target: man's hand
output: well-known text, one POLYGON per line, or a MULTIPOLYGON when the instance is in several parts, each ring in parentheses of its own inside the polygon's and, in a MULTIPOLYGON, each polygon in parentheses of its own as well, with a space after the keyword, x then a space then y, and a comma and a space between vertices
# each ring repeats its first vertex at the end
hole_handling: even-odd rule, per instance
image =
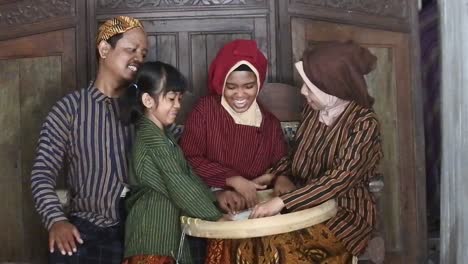
POLYGON ((253 209, 249 217, 249 219, 259 218, 264 217, 272 216, 277 214, 285 207, 284 203, 282 199, 278 197, 276 197, 264 203, 256 205, 253 209))
POLYGON ((252 180, 255 183, 261 185, 270 185, 272 181, 275 177, 275 176, 276 175, 267 173, 268 174, 264 174, 252 180))
POLYGON ((290 192, 296 189, 296 187, 288 177, 281 175, 277 177, 274 187, 274 194, 277 196, 290 192))
POLYGON ((55 249, 55 244, 60 251, 62 255, 68 254, 70 257, 72 254, 77 252, 77 247, 75 241, 83 245, 83 240, 81 239, 80 234, 78 230, 74 225, 65 220, 56 222, 52 226, 49 231, 49 249, 52 254, 55 249))
POLYGON ((260 185, 252 181, 246 179, 241 176, 233 176, 235 177, 231 177, 226 180, 226 185, 231 187, 245 198, 247 205, 248 208, 252 208, 254 206, 258 203, 258 201, 256 193, 258 189, 264 189, 268 186, 264 185, 260 185))
POLYGON ((214 193, 218 202, 219 207, 226 212, 232 214, 234 214, 246 208, 246 200, 238 193, 234 191, 228 190, 221 190, 214 193))

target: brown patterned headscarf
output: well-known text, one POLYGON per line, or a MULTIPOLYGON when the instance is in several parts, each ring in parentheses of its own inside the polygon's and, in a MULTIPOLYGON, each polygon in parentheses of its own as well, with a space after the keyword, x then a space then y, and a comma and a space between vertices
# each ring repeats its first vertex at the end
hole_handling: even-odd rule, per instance
POLYGON ((96 45, 97 47, 102 40, 108 41, 112 36, 122 33, 124 33, 129 30, 135 28, 144 28, 140 21, 134 18, 126 16, 117 16, 117 17, 110 19, 106 21, 99 27, 96 39, 96 45))
POLYGON ((353 101, 362 106, 368 108, 372 107, 374 99, 369 95, 364 76, 370 72, 375 68, 377 58, 367 49, 356 44, 350 41, 345 43, 339 42, 330 42, 318 45, 305 51, 303 55, 303 65, 304 71, 309 80, 321 90, 326 93, 348 101, 353 101))

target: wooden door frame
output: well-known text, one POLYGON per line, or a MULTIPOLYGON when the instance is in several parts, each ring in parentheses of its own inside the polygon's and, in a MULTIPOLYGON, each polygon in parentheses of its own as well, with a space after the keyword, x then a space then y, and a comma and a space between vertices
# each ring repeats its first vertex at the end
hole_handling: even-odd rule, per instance
POLYGON ((427 200, 426 197, 426 174, 424 120, 424 109, 421 72, 421 55, 419 17, 419 5, 417 1, 409 1, 410 3, 410 48, 410 59, 412 63, 410 70, 412 71, 411 78, 412 90, 413 95, 412 99, 413 109, 412 117, 415 121, 413 133, 414 143, 414 157, 416 174, 413 185, 415 189, 413 204, 420 210, 414 213, 417 231, 417 236, 413 238, 412 243, 416 251, 414 253, 415 263, 426 263, 428 256, 428 235, 426 207, 427 200))
MULTIPOLYGON (((292 38, 291 21, 292 18, 306 18, 319 21, 340 23, 358 26, 362 26, 367 28, 401 32, 413 32, 414 27, 419 28, 413 23, 417 21, 417 10, 416 13, 416 20, 414 20, 413 8, 417 8, 417 4, 412 1, 408 1, 406 15, 398 16, 394 14, 392 16, 375 13, 356 12, 355 10, 346 10, 345 7, 352 6, 353 0, 344 0, 340 7, 331 8, 325 4, 300 5, 303 1, 292 0, 284 1, 278 1, 278 26, 277 39, 278 43, 282 43, 281 48, 282 52, 278 52, 278 70, 280 78, 280 82, 293 84, 292 38), (300 4, 293 4, 297 2, 300 4)), ((391 2, 397 2, 397 0, 392 0, 391 2)), ((413 46, 418 48, 419 51, 419 46, 413 46)))

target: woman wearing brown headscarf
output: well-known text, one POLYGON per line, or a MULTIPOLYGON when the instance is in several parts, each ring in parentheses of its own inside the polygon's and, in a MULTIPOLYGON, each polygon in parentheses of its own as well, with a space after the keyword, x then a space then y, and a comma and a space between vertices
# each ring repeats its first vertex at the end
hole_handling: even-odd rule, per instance
POLYGON ((372 107, 373 99, 368 93, 364 75, 370 72, 375 66, 376 58, 366 49, 351 42, 322 44, 305 52, 302 60, 295 65, 304 82, 301 92, 307 101, 302 120, 296 135, 296 146, 291 155, 283 159, 274 167, 273 172, 277 175, 287 175, 299 187, 294 191, 284 194, 254 208, 250 218, 255 218, 275 215, 281 211, 292 212, 314 207, 330 199, 336 199, 339 208, 336 216, 322 224, 291 233, 262 238, 263 248, 255 247, 247 241, 243 246, 247 248, 252 247, 250 252, 238 257, 248 263, 351 263, 366 247, 376 220, 375 202, 367 187, 369 179, 376 173, 377 166, 382 157, 379 123, 372 107))

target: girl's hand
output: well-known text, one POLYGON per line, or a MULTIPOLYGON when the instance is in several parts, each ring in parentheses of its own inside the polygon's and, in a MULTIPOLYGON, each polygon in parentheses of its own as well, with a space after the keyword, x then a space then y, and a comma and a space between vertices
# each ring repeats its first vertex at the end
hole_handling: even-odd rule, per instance
POLYGON ((216 191, 215 194, 219 207, 224 211, 231 214, 235 214, 235 213, 245 209, 246 207, 246 201, 243 196, 238 193, 234 191, 228 190, 222 190, 220 191, 216 191))
POLYGON ((241 176, 233 176, 235 177, 228 178, 226 181, 226 185, 231 187, 245 198, 247 205, 248 208, 252 208, 256 204, 258 203, 256 192, 259 189, 264 189, 268 186, 264 185, 260 185, 252 181, 246 179, 241 176))
POLYGON ((223 214, 223 215, 220 219, 216 220, 219 222, 232 221, 232 215, 228 214, 223 214))
POLYGON ((278 197, 276 197, 264 203, 256 205, 253 209, 249 217, 249 219, 259 218, 264 217, 272 216, 277 214, 285 207, 284 203, 282 199, 278 197))

